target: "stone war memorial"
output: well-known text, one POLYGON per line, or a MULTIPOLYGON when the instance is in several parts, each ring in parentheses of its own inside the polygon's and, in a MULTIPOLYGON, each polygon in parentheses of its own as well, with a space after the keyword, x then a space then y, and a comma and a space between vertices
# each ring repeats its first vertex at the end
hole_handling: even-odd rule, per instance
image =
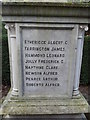
POLYGON ((7 29, 8 33, 8 40, 9 52, 10 64, 11 88, 7 96, 3 102, 0 109, 0 115, 6 116, 6 118, 12 118, 16 117, 29 119, 26 117, 28 117, 34 120, 38 118, 39 119, 44 118, 42 119, 53 120, 64 118, 67 120, 67 118, 72 118, 76 119, 78 118, 81 120, 84 118, 84 113, 89 113, 89 106, 87 102, 83 96, 79 91, 80 75, 82 59, 83 51, 84 38, 84 34, 88 29, 88 25, 90 22, 90 14, 89 12, 90 8, 90 4, 88 0, 29 0, 3 0, 2 5, 2 20, 5 24, 5 28, 7 29))

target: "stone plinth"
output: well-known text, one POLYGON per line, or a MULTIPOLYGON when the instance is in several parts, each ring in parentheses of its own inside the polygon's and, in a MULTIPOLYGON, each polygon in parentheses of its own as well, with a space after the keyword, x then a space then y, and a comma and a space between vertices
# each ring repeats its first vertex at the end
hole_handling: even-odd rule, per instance
POLYGON ((5 115, 12 115, 10 116, 19 115, 32 115, 37 114, 35 115, 45 114, 43 115, 48 114, 55 114, 59 115, 64 114, 62 115, 67 114, 67 115, 70 114, 75 114, 88 113, 89 106, 88 105, 85 99, 82 95, 83 94, 80 94, 80 98, 76 99, 75 98, 71 99, 55 98, 51 99, 53 98, 45 99, 46 98, 38 99, 40 98, 36 99, 32 98, 25 99, 27 98, 21 98, 23 99, 16 97, 11 97, 11 93, 9 93, 2 106, 2 109, 0 109, 0 114, 5 115))

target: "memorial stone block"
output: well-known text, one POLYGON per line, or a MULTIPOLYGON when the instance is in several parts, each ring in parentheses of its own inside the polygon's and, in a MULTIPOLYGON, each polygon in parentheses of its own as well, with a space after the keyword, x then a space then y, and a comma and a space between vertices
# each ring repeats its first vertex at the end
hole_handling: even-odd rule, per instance
POLYGON ((63 4, 61 0, 55 1, 30 1, 14 2, 6 1, 8 2, 3 2, 2 9, 3 20, 6 24, 5 28, 7 29, 8 33, 8 41, 10 58, 11 82, 11 89, 9 93, 0 110, 0 114, 18 115, 22 115, 53 114, 79 114, 88 112, 88 104, 84 98, 79 91, 79 83, 81 66, 83 50, 84 36, 85 30, 88 30, 89 16, 88 11, 90 8, 88 3, 73 3, 67 0, 63 1, 65 2, 63 4))
POLYGON ((75 49, 72 48, 76 48, 77 40, 74 36, 76 36, 77 32, 76 33, 77 26, 71 25, 56 25, 50 24, 52 25, 46 24, 45 25, 41 24, 36 25, 34 24, 20 24, 18 28, 20 41, 19 41, 21 46, 20 47, 22 56, 21 57, 22 63, 21 61, 22 69, 22 76, 21 80, 22 82, 22 86, 23 94, 27 96, 42 96, 51 97, 49 96, 56 97, 72 97, 73 87, 73 81, 75 65, 75 54, 76 56, 75 49), (73 73, 71 72, 72 70, 73 72, 73 73))

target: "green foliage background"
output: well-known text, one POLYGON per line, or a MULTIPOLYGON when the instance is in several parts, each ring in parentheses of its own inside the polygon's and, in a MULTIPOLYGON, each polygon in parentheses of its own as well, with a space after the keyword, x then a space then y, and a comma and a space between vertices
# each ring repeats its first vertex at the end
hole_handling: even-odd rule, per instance
MULTIPOLYGON (((9 57, 8 48, 8 43, 7 32, 4 27, 4 23, 2 26, 2 83, 5 85, 10 85, 10 71, 9 67, 10 68, 9 62, 9 58, 8 55, 9 57)), ((81 76, 80 81, 81 79, 81 84, 87 85, 89 82, 89 76, 90 70, 89 66, 90 62, 89 63, 90 58, 89 54, 90 48, 90 36, 86 37, 85 38, 84 47, 83 54, 82 67, 81 72, 81 76)))
POLYGON ((90 51, 90 36, 86 36, 85 38, 84 45, 83 54, 82 65, 81 72, 81 76, 80 81, 81 79, 81 84, 90 84, 90 80, 89 82, 90 78, 89 80, 90 69, 89 64, 90 66, 90 53, 89 55, 90 51))
POLYGON ((9 61, 9 57, 8 44, 7 32, 5 28, 4 29, 4 24, 2 24, 2 84, 6 85, 10 85, 10 71, 9 67, 10 69, 9 61))

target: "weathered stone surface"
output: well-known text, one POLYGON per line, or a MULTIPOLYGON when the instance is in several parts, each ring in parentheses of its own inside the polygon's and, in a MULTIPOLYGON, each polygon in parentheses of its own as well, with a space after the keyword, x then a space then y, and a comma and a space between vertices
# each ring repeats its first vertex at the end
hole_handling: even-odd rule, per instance
MULTIPOLYGON (((79 92, 78 90, 79 84, 80 69, 81 65, 82 53, 84 37, 84 31, 86 23, 90 23, 89 22, 90 13, 89 15, 90 4, 81 2, 77 3, 73 3, 69 1, 69 3, 61 3, 61 1, 56 1, 58 2, 52 1, 40 1, 36 2, 34 1, 22 2, 18 2, 14 1, 16 2, 3 2, 2 13, 3 17, 3 21, 7 23, 6 27, 8 30, 9 45, 11 65, 11 71, 12 86, 11 91, 3 103, 3 104, 0 110, 0 114, 6 115, 20 115, 47 114, 70 114, 87 113, 88 111, 88 104, 81 94, 78 98, 79 92), (65 83, 61 82, 63 88, 58 91, 51 92, 50 91, 49 96, 45 96, 45 92, 44 89, 40 91, 38 95, 42 94, 44 96, 36 96, 37 89, 33 93, 23 84, 24 80, 23 79, 24 77, 22 73, 26 69, 22 69, 22 61, 27 59, 22 59, 23 53, 22 55, 23 44, 20 43, 20 40, 27 39, 34 38, 36 41, 36 37, 42 41, 44 36, 45 40, 49 40, 48 39, 52 40, 54 37, 50 32, 49 36, 48 33, 51 31, 45 32, 45 31, 48 27, 49 31, 52 27, 55 30, 53 34, 57 32, 55 38, 62 39, 65 43, 65 39, 71 43, 73 44, 69 44, 69 48, 73 48, 74 49, 69 49, 70 52, 69 52, 71 56, 66 58, 71 60, 71 69, 65 67, 65 71, 66 69, 68 70, 70 75, 74 75, 69 78, 70 79, 63 81, 67 83, 65 83), (60 91, 60 95, 61 94, 69 93, 70 97, 68 98, 64 96, 64 97, 59 96, 59 91, 60 91), (39 28, 44 28, 45 30, 41 32, 35 28, 41 29, 39 28), (67 25, 71 25, 71 26, 67 32, 67 34, 65 34, 67 29, 68 29, 67 25), (56 31, 60 28, 60 36, 58 36, 59 32, 56 31), (35 30, 36 31, 32 30, 31 29, 34 25, 35 30), (66 88, 64 87, 68 85, 66 84, 69 83, 69 87, 66 88), (25 30, 25 25, 29 30, 25 30), (28 92, 28 96, 25 96, 27 93, 28 92), (71 29, 74 32, 70 32, 71 29), (29 29, 28 27, 31 26, 31 28, 29 29), (44 31, 46 35, 41 35, 44 34, 44 31), (50 95, 53 94, 52 98, 50 95), (67 24, 66 26, 65 28, 65 24, 67 24), (76 29, 72 29, 76 27, 76 29), (69 88, 69 90, 66 89, 69 88), (75 95, 75 97, 72 96, 75 95), (63 36, 64 33, 64 38, 63 36), (75 67, 72 66, 74 65, 75 67)), ((60 75, 58 78, 63 80, 60 75)), ((64 79, 65 77, 66 73, 63 77, 64 79)), ((48 91, 46 89, 47 93, 48 95, 48 91)), ((52 89, 48 89, 50 90, 52 91, 52 89)), ((68 51, 67 48, 66 51, 68 51)), ((53 39, 56 40, 58 39, 53 39)), ((24 48, 25 50, 25 45, 24 48)), ((69 55, 68 53, 67 56, 69 55)))
POLYGON ((23 56, 22 58, 23 60, 22 64, 23 68, 23 83, 23 90, 24 88, 23 94, 26 96, 41 96, 47 97, 51 96, 56 97, 60 96, 63 97, 72 97, 73 85, 73 79, 75 67, 75 59, 74 61, 75 55, 76 39, 73 39, 76 34, 75 29, 77 32, 77 27, 72 25, 54 25, 44 24, 46 25, 40 24, 37 25, 33 24, 25 24, 19 25, 19 24, 17 25, 22 26, 20 36, 21 36, 20 41, 21 46, 22 44, 22 51, 21 51, 23 56), (73 37, 70 35, 73 34, 73 37), (73 74, 72 72, 73 69, 73 74))
MULTIPOLYGON (((47 21, 47 23, 50 18, 51 17, 57 17, 58 21, 59 22, 66 23, 64 22, 71 23, 88 23, 90 22, 89 18, 90 20, 90 4, 88 3, 61 3, 55 2, 57 3, 51 2, 52 3, 46 2, 48 3, 42 2, 43 3, 37 2, 10 2, 6 3, 8 2, 2 4, 2 11, 3 21, 11 22, 9 21, 16 22, 14 21, 19 22, 31 22, 32 20, 31 16, 34 16, 33 19, 34 22, 35 16, 38 23, 40 21, 39 17, 44 17, 44 18, 42 18, 43 21, 46 16, 47 17, 49 17, 49 19, 46 18, 47 21)), ((57 18, 52 19, 52 18, 50 19, 54 20, 57 18)))
POLYGON ((2 106, 0 110, 0 114, 7 115, 26 115, 41 114, 70 114, 70 113, 72 114, 79 113, 77 114, 82 113, 87 113, 89 108, 89 107, 86 101, 82 95, 81 96, 79 99, 60 99, 62 98, 44 99, 46 98, 42 99, 28 98, 29 99, 23 98, 22 99, 15 97, 17 98, 13 97, 9 97, 11 96, 11 93, 9 93, 2 106))

